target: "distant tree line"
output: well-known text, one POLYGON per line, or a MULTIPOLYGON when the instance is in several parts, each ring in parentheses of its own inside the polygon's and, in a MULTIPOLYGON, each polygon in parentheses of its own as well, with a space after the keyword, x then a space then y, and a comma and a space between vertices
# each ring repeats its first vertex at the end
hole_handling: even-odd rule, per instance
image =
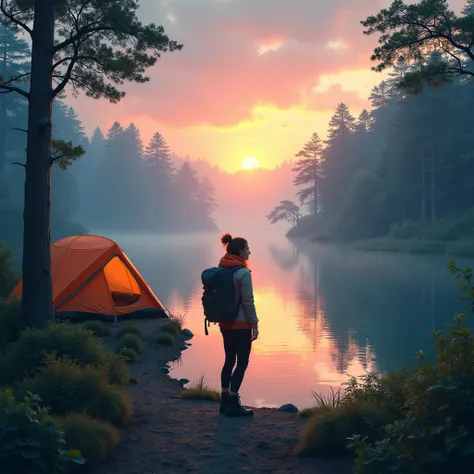
MULTIPOLYGON (((51 232, 53 241, 68 235, 85 233, 93 229, 108 230, 168 232, 207 230, 217 229, 212 216, 216 207, 214 187, 208 178, 201 178, 187 162, 177 165, 163 136, 156 132, 147 147, 143 146, 138 129, 132 124, 125 128, 115 122, 105 137, 98 127, 90 139, 74 109, 57 98, 53 103, 53 139, 58 139, 84 149, 86 154, 75 160, 70 160, 52 167, 52 203, 51 232)), ((0 239, 20 251, 22 244, 25 168, 27 138, 28 102, 21 94, 3 93, 0 97, 0 227, 0 239)), ((0 26, 0 77, 6 78, 21 75, 29 68, 30 50, 28 43, 22 39, 9 27, 0 26)))
MULTIPOLYGON (((397 44, 401 37, 395 35, 385 43, 400 55, 387 55, 388 78, 372 89, 370 97, 371 111, 364 110, 356 119, 344 102, 338 105, 330 122, 325 143, 315 133, 296 155, 294 185, 299 188, 300 205, 308 207, 306 215, 295 221, 293 216, 299 206, 286 200, 286 212, 279 212, 280 220, 288 220, 293 226, 292 235, 318 235, 344 240, 371 238, 388 234, 409 238, 421 227, 426 228, 442 219, 451 219, 462 216, 456 229, 450 228, 449 235, 439 236, 445 240, 461 238, 474 231, 474 199, 471 176, 474 165, 474 137, 471 118, 474 105, 474 53, 458 52, 460 63, 452 60, 453 51, 445 47, 450 53, 434 50, 427 54, 421 42, 416 55, 410 41, 414 26, 401 25, 407 29, 405 43, 397 44)), ((397 29, 397 12, 406 8, 407 23, 429 24, 435 11, 442 18, 451 18, 444 0, 424 0, 417 5, 407 6, 395 0, 391 10, 383 11, 379 17, 371 17, 364 24, 378 28, 397 29)), ((467 3, 462 20, 454 18, 452 24, 461 25, 464 30, 452 28, 459 41, 469 30, 471 39, 474 34, 474 12, 472 2, 467 3)), ((375 53, 373 60, 381 60, 375 53)))

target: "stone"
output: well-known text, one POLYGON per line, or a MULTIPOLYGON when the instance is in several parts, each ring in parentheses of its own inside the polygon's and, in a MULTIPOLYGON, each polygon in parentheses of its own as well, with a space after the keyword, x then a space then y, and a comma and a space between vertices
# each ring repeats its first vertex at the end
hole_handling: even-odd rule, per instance
POLYGON ((283 404, 278 410, 280 411, 292 413, 298 413, 299 411, 299 409, 293 404, 283 404))
POLYGON ((184 346, 181 346, 180 350, 183 351, 188 349, 188 346, 186 345, 182 345, 184 346))
POLYGON ((188 384, 190 381, 186 378, 181 378, 180 380, 179 378, 179 382, 183 385, 188 384))
POLYGON ((163 373, 168 374, 170 371, 169 367, 167 366, 163 366, 161 369, 163 373))
POLYGON ((194 337, 194 334, 188 329, 183 329, 182 332, 182 334, 185 338, 190 339, 194 337))

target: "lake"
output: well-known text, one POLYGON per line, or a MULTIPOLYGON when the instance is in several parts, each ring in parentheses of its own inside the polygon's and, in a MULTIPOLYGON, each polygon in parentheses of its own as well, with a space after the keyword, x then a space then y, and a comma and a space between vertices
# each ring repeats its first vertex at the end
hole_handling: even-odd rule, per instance
MULTIPOLYGON (((467 303, 456 300, 461 294, 457 281, 446 270, 448 258, 442 255, 433 256, 367 252, 333 246, 290 241, 281 235, 266 233, 247 233, 252 254, 249 262, 253 277, 256 305, 260 321, 260 337, 254 345, 249 366, 241 391, 243 403, 259 407, 295 403, 300 409, 312 405, 312 391, 328 393, 331 387, 337 388, 351 375, 357 376, 369 371, 380 370, 384 371, 410 364, 416 351, 430 347, 429 334, 431 330, 445 328, 455 313, 465 310, 467 303)), ((217 235, 153 236, 112 236, 125 251, 158 295, 173 313, 186 313, 186 326, 195 334, 191 346, 174 365, 170 375, 176 378, 184 377, 196 382, 203 374, 210 387, 219 389, 223 352, 221 336, 217 326, 211 325, 209 336, 205 336, 201 301, 202 287, 200 275, 204 268, 216 265, 224 252, 217 235)), ((459 265, 470 265, 460 259, 459 265)))

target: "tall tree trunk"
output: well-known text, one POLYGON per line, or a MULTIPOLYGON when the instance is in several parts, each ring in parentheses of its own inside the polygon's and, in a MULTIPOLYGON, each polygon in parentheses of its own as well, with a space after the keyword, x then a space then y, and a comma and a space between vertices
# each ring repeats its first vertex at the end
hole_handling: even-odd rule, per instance
POLYGON ((314 213, 316 217, 318 214, 318 184, 317 177, 314 182, 314 213))
POLYGON ((54 44, 54 16, 55 0, 35 0, 35 6, 32 45, 31 80, 29 107, 26 173, 24 203, 24 225, 22 275, 23 280, 22 301, 22 313, 25 323, 34 327, 43 327, 53 318, 50 249, 51 149, 51 111, 53 95, 52 86, 52 52, 54 44))
MULTIPOLYGON (((2 178, 5 170, 6 152, 6 135, 7 111, 6 104, 7 98, 7 94, 0 94, 0 179, 2 178)), ((6 73, 7 65, 7 46, 6 41, 3 45, 2 56, 2 67, 0 70, 0 76, 5 77, 6 73)), ((0 195, 2 194, 2 190, 0 190, 0 195)))

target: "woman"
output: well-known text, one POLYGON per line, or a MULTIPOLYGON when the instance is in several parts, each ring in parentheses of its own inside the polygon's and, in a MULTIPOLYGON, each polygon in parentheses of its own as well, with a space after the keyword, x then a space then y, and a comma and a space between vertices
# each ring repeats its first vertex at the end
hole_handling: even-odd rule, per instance
POLYGON ((244 267, 234 272, 233 276, 236 292, 236 301, 242 300, 237 319, 229 323, 219 323, 223 338, 225 354, 225 361, 221 374, 221 403, 220 412, 230 417, 239 416, 253 416, 253 410, 242 407, 240 403, 239 391, 248 365, 252 342, 258 338, 258 319, 255 308, 251 273, 248 267, 247 262, 251 253, 247 241, 240 237, 233 238, 230 234, 224 234, 221 239, 222 244, 226 247, 226 253, 219 263, 219 267, 225 268, 244 267))

